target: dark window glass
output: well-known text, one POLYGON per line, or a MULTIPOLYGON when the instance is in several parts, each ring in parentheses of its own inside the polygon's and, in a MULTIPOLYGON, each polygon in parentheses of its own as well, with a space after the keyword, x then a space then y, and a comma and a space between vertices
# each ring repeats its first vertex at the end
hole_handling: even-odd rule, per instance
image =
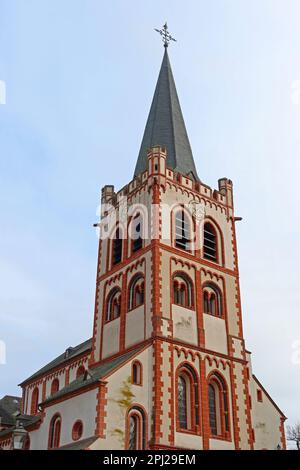
POLYGON ((132 239, 133 237, 132 247, 132 251, 135 252, 141 249, 143 245, 142 230, 142 222, 140 214, 139 214, 134 218, 133 223, 133 232, 132 239))
POLYGON ((185 429, 187 429, 188 425, 187 420, 187 384, 185 379, 181 376, 179 376, 178 381, 178 414, 179 418, 180 428, 185 429))
POLYGON ((189 250, 190 234, 190 224, 187 216, 185 212, 186 211, 181 210, 176 213, 175 224, 175 246, 180 249, 189 250))
POLYGON ((119 263, 122 259, 122 241, 121 234, 119 229, 116 230, 115 238, 113 241, 112 260, 112 264, 114 265, 119 263))

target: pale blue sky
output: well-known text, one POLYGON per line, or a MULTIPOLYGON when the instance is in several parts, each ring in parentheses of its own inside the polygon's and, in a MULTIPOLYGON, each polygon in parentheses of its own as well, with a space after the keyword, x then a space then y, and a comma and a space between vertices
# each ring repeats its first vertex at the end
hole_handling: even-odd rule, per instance
POLYGON ((0 80, 6 81, 7 105, 0 105, 0 196, 1 218, 0 245, 0 337, 7 345, 7 365, 0 367, 0 395, 18 393, 17 384, 67 347, 86 339, 92 333, 97 243, 92 225, 95 221, 100 188, 105 184, 114 184, 118 188, 131 180, 163 53, 160 37, 152 30, 168 20, 170 30, 177 39, 170 49, 170 58, 199 175, 203 181, 216 188, 218 177, 228 176, 234 181, 236 213, 245 219, 238 225, 238 238, 245 336, 248 349, 253 351, 253 370, 292 422, 300 418, 300 366, 292 363, 293 341, 300 340, 299 245, 300 103, 293 88, 300 79, 300 5, 298 0, 186 0, 101 1, 97 0, 0 0, 0 80))

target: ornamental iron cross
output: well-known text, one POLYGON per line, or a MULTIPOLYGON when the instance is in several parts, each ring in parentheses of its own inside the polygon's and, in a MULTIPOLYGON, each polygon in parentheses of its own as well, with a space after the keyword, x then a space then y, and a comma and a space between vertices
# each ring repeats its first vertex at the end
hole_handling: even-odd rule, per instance
POLYGON ((161 30, 157 29, 154 30, 159 33, 162 37, 162 40, 164 44, 164 47, 167 48, 171 40, 172 41, 176 41, 176 39, 172 37, 168 30, 167 21, 163 26, 161 30))

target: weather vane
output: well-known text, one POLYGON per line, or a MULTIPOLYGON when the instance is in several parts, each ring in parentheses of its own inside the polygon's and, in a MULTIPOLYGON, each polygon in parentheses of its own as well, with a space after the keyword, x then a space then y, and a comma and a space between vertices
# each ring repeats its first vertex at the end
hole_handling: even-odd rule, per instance
POLYGON ((161 30, 155 28, 155 31, 159 33, 162 37, 163 43, 164 43, 164 47, 167 48, 171 40, 172 41, 176 41, 176 39, 172 37, 168 30, 167 21, 163 26, 161 30))

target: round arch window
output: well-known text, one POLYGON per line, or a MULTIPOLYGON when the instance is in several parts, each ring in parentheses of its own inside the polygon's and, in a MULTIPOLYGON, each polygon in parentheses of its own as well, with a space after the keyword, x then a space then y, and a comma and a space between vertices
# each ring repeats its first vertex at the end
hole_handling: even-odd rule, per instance
POLYGON ((73 426, 72 433, 72 439, 75 441, 79 440, 82 436, 83 432, 83 425, 82 421, 78 420, 78 422, 77 420, 73 426))

